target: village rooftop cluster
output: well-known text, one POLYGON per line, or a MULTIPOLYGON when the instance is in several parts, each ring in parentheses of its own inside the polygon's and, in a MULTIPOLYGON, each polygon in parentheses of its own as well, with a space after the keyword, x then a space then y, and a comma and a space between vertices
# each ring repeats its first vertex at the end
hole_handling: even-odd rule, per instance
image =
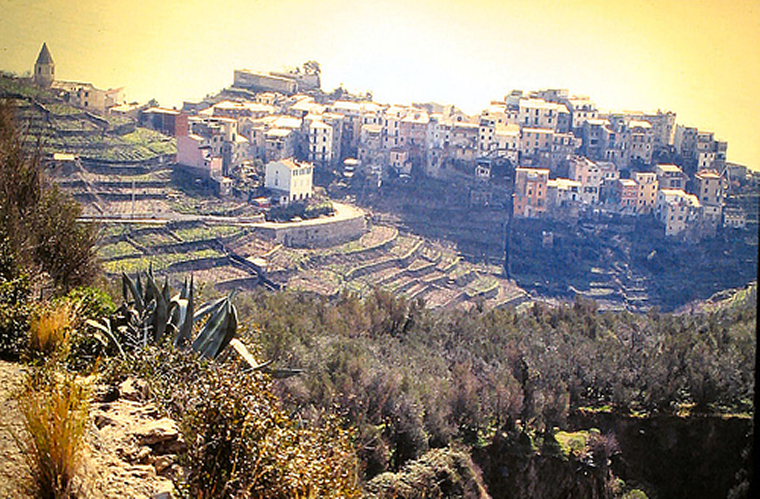
POLYGON ((34 78, 38 84, 68 91, 70 103, 99 112, 136 117, 144 125, 177 138, 177 167, 211 184, 219 196, 229 195, 236 181, 251 174, 256 159, 267 165, 263 188, 275 205, 311 198, 313 172, 337 170, 361 173, 360 178, 377 187, 388 178, 424 176, 454 181, 463 175, 488 181, 496 164, 508 164, 514 189, 512 215, 523 218, 575 218, 587 212, 606 212, 634 216, 654 216, 664 225, 666 235, 695 238, 711 235, 721 226, 743 228, 747 217, 740 207, 726 207, 726 189, 747 177, 747 168, 726 162, 727 142, 716 139, 713 133, 677 124, 675 112, 601 112, 589 97, 572 95, 567 90, 513 91, 474 117, 448 104, 384 105, 339 89, 329 95, 320 90, 320 65, 311 61, 292 71, 266 73, 236 69, 232 86, 213 98, 194 103, 186 102, 180 110, 118 102, 119 90, 100 90, 88 84, 54 81, 54 63, 45 45, 35 65, 34 78))

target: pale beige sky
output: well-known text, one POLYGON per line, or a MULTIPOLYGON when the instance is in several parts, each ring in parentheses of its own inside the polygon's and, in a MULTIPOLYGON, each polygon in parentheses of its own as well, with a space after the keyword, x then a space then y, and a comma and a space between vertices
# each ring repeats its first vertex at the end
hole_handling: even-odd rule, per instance
POLYGON ((473 114, 514 88, 562 87, 593 98, 607 109, 674 110, 680 123, 711 130, 729 142, 728 158, 760 169, 760 55, 760 2, 741 0, 576 1, 400 0, 346 1, 248 0, 220 2, 164 0, 160 2, 75 0, 30 1, 0 0, 0 69, 21 73, 30 70, 43 41, 47 42, 54 57, 59 78, 89 81, 104 87, 126 86, 127 97, 142 101, 155 97, 164 104, 177 105, 183 100, 196 99, 231 84, 233 68, 277 69, 315 58, 322 64, 324 86, 330 89, 343 82, 351 90, 372 90, 377 100, 385 102, 437 101, 456 104, 473 114))

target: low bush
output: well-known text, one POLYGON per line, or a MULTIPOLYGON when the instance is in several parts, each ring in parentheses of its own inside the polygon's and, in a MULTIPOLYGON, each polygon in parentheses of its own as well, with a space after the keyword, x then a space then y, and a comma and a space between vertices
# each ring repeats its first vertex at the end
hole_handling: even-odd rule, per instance
POLYGON ((270 209, 266 216, 267 220, 278 222, 286 222, 291 220, 295 217, 303 217, 306 209, 306 204, 303 202, 293 202, 288 204, 275 206, 270 209))
POLYGON ((331 202, 327 201, 322 203, 307 206, 307 207, 304 211, 304 218, 316 218, 320 216, 327 215, 332 215, 334 212, 334 208, 331 202))
POLYGON ((60 353, 65 357, 68 353, 69 337, 76 320, 76 312, 71 303, 64 301, 56 304, 52 304, 42 308, 31 321, 29 339, 29 344, 31 355, 47 357, 60 353))
POLYGON ((273 207, 267 214, 267 219, 271 221, 286 222, 291 220, 296 217, 300 217, 306 219, 317 218, 324 215, 332 215, 334 212, 334 208, 331 202, 327 201, 322 202, 314 200, 309 200, 305 201, 293 202, 286 205, 281 205, 273 207))
POLYGON ((205 498, 250 497, 284 498, 301 497, 357 497, 361 494, 358 482, 358 464, 352 444, 352 433, 343 429, 335 417, 323 416, 317 425, 299 426, 283 409, 278 399, 272 392, 267 376, 259 371, 247 372, 236 362, 208 362, 189 351, 149 347, 134 361, 117 362, 108 370, 114 382, 128 374, 140 376, 147 380, 156 399, 179 423, 188 448, 180 460, 187 472, 184 483, 180 485, 188 496, 205 498))
POLYGON ((397 473, 388 472, 378 475, 367 484, 368 493, 365 497, 372 499, 392 498, 396 499, 429 498, 468 498, 477 499, 489 497, 476 466, 466 451, 447 449, 433 449, 420 458, 407 464, 397 473))
POLYGON ((59 498, 70 497, 75 493, 72 481, 81 467, 85 432, 89 414, 89 390, 71 375, 45 373, 36 377, 30 376, 27 388, 18 399, 26 434, 18 442, 32 474, 35 496, 42 498, 59 498))
POLYGON ((31 288, 28 276, 19 273, 12 254, 10 251, 6 240, 0 237, 0 358, 11 360, 17 360, 26 347, 28 342, 29 319, 33 309, 33 304, 31 298, 31 288))
POLYGON ((79 287, 68 293, 63 299, 76 311, 76 326, 72 330, 68 340, 69 352, 66 363, 69 368, 80 372, 90 370, 95 366, 97 359, 111 353, 104 344, 98 340, 91 327, 86 325, 86 320, 93 320, 113 314, 116 310, 116 306, 108 293, 100 289, 92 287, 79 287))

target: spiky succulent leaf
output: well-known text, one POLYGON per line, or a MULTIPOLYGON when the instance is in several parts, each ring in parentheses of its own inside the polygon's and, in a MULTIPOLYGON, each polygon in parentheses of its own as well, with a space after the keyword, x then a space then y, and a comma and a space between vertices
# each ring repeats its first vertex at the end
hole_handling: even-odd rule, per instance
MULTIPOLYGON (((192 332, 194 321, 194 281, 191 275, 186 303, 184 307, 180 309, 180 316, 178 322, 175 324, 178 329, 178 333, 175 339, 175 346, 183 348, 190 344, 192 340, 192 332)), ((182 297, 178 302, 182 305, 182 297)))
MULTIPOLYGON (((93 327, 98 331, 104 334, 108 341, 104 343, 107 347, 108 342, 114 344, 117 348, 121 356, 125 358, 125 353, 120 343, 113 332, 111 326, 111 322, 109 318, 105 318, 103 324, 97 322, 93 320, 87 320, 85 323, 93 327)), ((97 338, 103 343, 102 338, 97 338)))
POLYGON ((168 277, 169 276, 165 276, 163 287, 161 293, 161 294, 166 302, 169 303, 171 300, 171 290, 169 286, 168 277))
POLYGON ((211 340, 208 347, 210 356, 212 358, 217 358, 225 349, 236 334, 238 323, 237 312, 235 306, 228 300, 226 321, 222 327, 222 332, 215 335, 211 340))
POLYGON ((194 321, 200 321, 208 315, 213 315, 223 306, 228 297, 223 297, 216 300, 207 303, 202 306, 194 315, 194 321))
POLYGON ((136 275, 136 279, 135 284, 137 294, 141 297, 143 304, 148 303, 145 299, 145 294, 140 275, 139 271, 136 275))
POLYGON ((193 350, 200 354, 202 357, 211 359, 217 355, 219 345, 225 341, 225 337, 228 333, 228 325, 231 313, 230 309, 229 302, 225 300, 224 305, 217 310, 208 320, 204 326, 193 344, 193 350))
MULTIPOLYGON (((144 306, 142 294, 137 285, 126 273, 123 273, 123 282, 128 288, 131 293, 132 297, 132 302, 127 297, 127 303, 133 303, 136 309, 139 311, 143 310, 144 306)), ((137 281, 139 284, 139 273, 137 276, 137 281)))
POLYGON ((155 309, 151 315, 152 339, 155 342, 159 342, 165 334, 168 321, 168 310, 169 304, 165 299, 164 295, 158 287, 152 274, 149 274, 146 280, 146 284, 153 297, 153 303, 155 303, 155 309))
POLYGON ((128 276, 123 271, 122 276, 122 294, 124 302, 128 303, 130 301, 130 297, 129 295, 130 291, 128 286, 127 284, 128 276))
POLYGON ((145 274, 144 293, 144 302, 148 303, 152 300, 156 299, 157 286, 156 286, 154 277, 152 273, 152 268, 145 274))
POLYGON ((186 300, 189 296, 189 294, 188 279, 186 275, 183 282, 183 286, 180 292, 180 297, 186 300))

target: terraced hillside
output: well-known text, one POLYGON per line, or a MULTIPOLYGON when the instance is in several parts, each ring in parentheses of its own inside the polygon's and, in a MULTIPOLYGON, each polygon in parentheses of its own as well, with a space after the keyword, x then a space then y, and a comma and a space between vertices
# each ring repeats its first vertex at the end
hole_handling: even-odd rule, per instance
POLYGON ((209 225, 193 222, 180 222, 148 225, 124 224, 110 224, 104 227, 99 252, 103 261, 104 271, 108 274, 133 273, 147 270, 151 265, 156 273, 169 275, 193 273, 199 281, 213 283, 223 288, 229 281, 241 280, 241 288, 248 279, 253 286, 258 279, 258 275, 250 265, 235 259, 235 253, 226 248, 228 244, 241 244, 251 237, 247 229, 229 225, 209 225))
POLYGON ((200 190, 179 186, 173 180, 173 172, 170 167, 161 165, 139 164, 125 168, 84 162, 77 160, 65 166, 59 166, 52 173, 57 183, 82 203, 85 215, 133 216, 145 218, 157 217, 173 213, 183 215, 224 215, 252 217, 258 215, 260 210, 248 203, 238 200, 222 200, 218 198, 210 197, 200 190))
POLYGON ((219 289, 249 289, 259 285, 259 270, 264 269, 268 278, 274 285, 332 296, 344 291, 350 291, 363 295, 379 287, 410 299, 422 298, 429 307, 471 307, 479 303, 487 308, 520 303, 528 299, 527 293, 503 277, 499 268, 465 262, 453 247, 402 233, 392 226, 374 225, 362 238, 342 245, 318 249, 298 249, 277 245, 244 227, 193 222, 177 222, 159 225, 143 225, 115 224, 105 227, 100 251, 106 273, 134 272, 152 267, 159 274, 186 274, 191 271, 198 281, 211 283, 219 289))
POLYGON ((98 115, 70 105, 62 100, 52 91, 36 87, 27 80, 0 74, 0 97, 12 100, 18 110, 19 121, 26 127, 26 141, 31 148, 40 147, 43 153, 70 153, 78 155, 85 161, 99 162, 109 164, 129 164, 166 159, 176 154, 176 143, 174 139, 149 129, 138 127, 133 119, 127 117, 98 115))
POLYGON ((427 240, 415 235, 401 233, 394 227, 376 224, 359 240, 326 249, 298 249, 278 246, 268 252, 256 255, 266 260, 270 278, 291 288, 331 295, 347 290, 363 295, 379 287, 410 299, 421 298, 430 308, 459 306, 467 308, 482 300, 487 307, 518 303, 528 298, 523 290, 503 277, 500 268, 465 262, 452 246, 427 240))

